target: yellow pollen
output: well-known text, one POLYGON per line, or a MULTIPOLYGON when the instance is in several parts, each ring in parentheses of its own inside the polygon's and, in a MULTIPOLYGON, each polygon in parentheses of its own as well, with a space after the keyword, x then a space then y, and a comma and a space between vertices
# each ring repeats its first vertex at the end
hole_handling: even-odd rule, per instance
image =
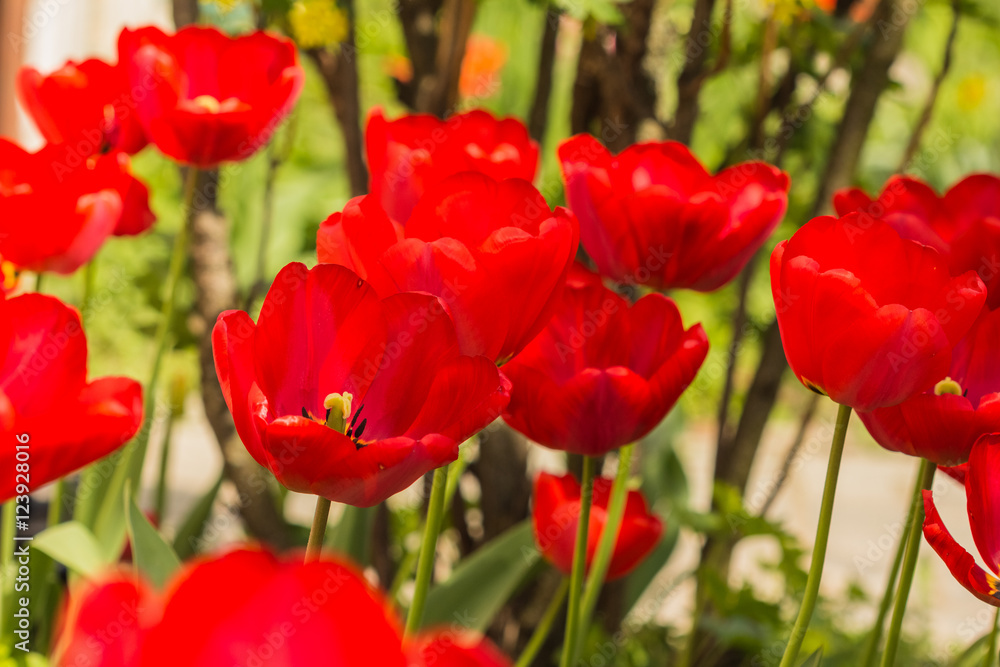
POLYGON ((346 425, 352 413, 352 407, 353 395, 347 391, 343 393, 331 393, 324 400, 324 408, 328 411, 326 419, 326 425, 344 434, 346 425))
POLYGON ((963 395, 963 391, 959 383, 947 376, 945 379, 937 383, 934 388, 934 394, 938 396, 946 394, 959 395, 959 396, 963 395))
POLYGON ((203 108, 210 113, 218 113, 220 109, 220 101, 216 98, 210 95, 202 95, 195 97, 192 101, 194 104, 203 108))

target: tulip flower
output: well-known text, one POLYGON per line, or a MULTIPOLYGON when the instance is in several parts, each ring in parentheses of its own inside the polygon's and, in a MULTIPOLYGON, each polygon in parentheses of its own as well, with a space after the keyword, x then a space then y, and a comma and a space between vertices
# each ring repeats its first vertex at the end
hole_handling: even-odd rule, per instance
POLYGON ((764 162, 747 162, 730 167, 712 177, 683 144, 671 141, 634 144, 615 156, 590 135, 578 135, 564 142, 558 150, 569 206, 580 220, 581 242, 603 275, 620 282, 647 285, 655 289, 687 288, 707 292, 720 288, 738 274, 779 223, 787 207, 789 180, 786 173, 764 162))
POLYGON ((222 312, 212 334, 217 374, 241 439, 252 457, 289 489, 359 506, 372 506, 409 486, 427 472, 456 459, 459 444, 498 417, 509 398, 509 384, 488 358, 461 355, 453 323, 440 300, 428 294, 404 293, 380 300, 374 289, 347 268, 324 264, 309 270, 296 262, 281 269, 266 297, 257 324, 243 311, 222 312), (342 409, 346 433, 325 425, 330 409, 342 409))
POLYGON ((789 366, 804 385, 828 396, 836 402, 862 411, 892 406, 931 388, 947 375, 952 363, 952 348, 964 337, 975 321, 987 296, 985 286, 973 270, 951 277, 945 259, 934 249, 903 238, 887 223, 855 213, 840 218, 820 217, 808 222, 792 238, 779 244, 771 255, 771 284, 782 341, 789 366))
POLYGON ((512 662, 495 647, 488 639, 472 633, 460 632, 446 629, 420 635, 406 644, 405 650, 408 660, 407 667, 511 667, 512 662))
POLYGON ((428 292, 443 299, 454 322, 463 354, 483 355, 502 364, 534 338, 549 319, 578 247, 577 220, 565 209, 550 210, 543 197, 526 181, 511 179, 498 182, 483 174, 466 172, 447 179, 428 192, 414 210, 405 228, 390 220, 374 195, 352 199, 341 213, 334 213, 320 227, 317 240, 319 262, 346 265, 372 284, 382 297, 402 291, 428 292))
POLYGON ((427 114, 406 115, 393 121, 386 120, 381 110, 376 108, 369 116, 365 134, 371 193, 394 222, 405 223, 422 195, 447 177, 463 171, 478 171, 496 180, 517 178, 532 182, 536 173, 538 161, 538 144, 530 138, 523 122, 513 118, 498 119, 482 109, 454 115, 443 121, 427 114))
POLYGON ((956 542, 945 526, 936 508, 932 490, 923 490, 925 515, 923 530, 926 540, 942 559, 958 582, 978 598, 991 605, 1000 607, 1000 550, 1000 524, 996 521, 1000 508, 1000 487, 997 483, 996 471, 1000 465, 1000 434, 993 433, 981 436, 973 446, 964 478, 970 524, 974 540, 981 556, 989 571, 985 570, 977 564, 975 558, 956 542))
POLYGON ((956 183, 942 196, 938 196, 931 187, 918 179, 907 176, 892 176, 876 200, 859 189, 844 189, 835 194, 834 203, 839 215, 855 212, 881 219, 892 226, 901 236, 931 246, 946 256, 949 269, 954 276, 975 269, 988 288, 987 306, 994 309, 1000 306, 1000 177, 988 174, 973 174, 956 183))
MULTIPOLYGON (((572 475, 558 476, 543 472, 535 479, 532 515, 536 543, 544 556, 563 573, 570 575, 580 510, 581 486, 572 475)), ((612 580, 628 574, 654 549, 662 534, 662 523, 658 517, 650 512, 642 494, 636 490, 629 490, 627 496, 624 514, 606 578, 612 580)), ((594 480, 593 503, 590 512, 587 536, 586 564, 589 569, 606 522, 606 515, 613 480, 597 476, 594 480)))
POLYGON ((0 297, 0 427, 8 444, 0 453, 0 465, 12 473, 0 481, 0 502, 22 494, 16 485, 24 482, 32 491, 103 457, 126 443, 138 431, 142 418, 142 388, 136 381, 122 377, 108 377, 87 381, 87 347, 78 312, 53 297, 31 293, 12 298, 0 297), (23 479, 15 480, 15 465, 25 460, 17 452, 27 452, 28 472, 23 479), (23 447, 15 448, 14 439, 23 447))
POLYGON ((140 584, 137 590, 134 578, 117 580, 82 593, 59 641, 67 648, 58 667, 86 664, 101 667, 143 667, 239 665, 281 667, 299 667, 322 664, 406 667, 397 623, 391 608, 352 566, 333 561, 321 561, 303 565, 296 561, 282 561, 266 552, 244 549, 219 556, 200 559, 186 565, 166 587, 162 596, 147 592, 140 584))
POLYGON ((170 158, 200 168, 211 168, 222 162, 244 160, 266 144, 282 119, 289 114, 303 86, 304 74, 298 62, 294 43, 262 31, 232 39, 215 28, 190 26, 169 35, 154 27, 123 31, 119 39, 119 59, 126 64, 130 87, 145 93, 134 97, 137 117, 148 139, 170 158))
POLYGON ((38 272, 49 271, 65 274, 71 273, 87 262, 115 230, 121 218, 123 207, 122 198, 118 190, 122 181, 116 176, 109 177, 108 169, 73 168, 64 173, 53 170, 53 154, 48 148, 32 154, 10 141, 0 138, 0 255, 18 267, 38 272))
POLYGON ((131 90, 124 64, 113 65, 98 59, 91 59, 77 63, 69 60, 60 68, 45 76, 31 67, 22 67, 17 78, 17 93, 24 107, 48 143, 65 144, 83 158, 117 149, 133 155, 148 143, 134 111, 137 97, 143 92, 131 90))
POLYGON ((511 399, 503 418, 512 427, 544 446, 595 457, 643 437, 662 420, 687 386, 692 382, 708 352, 708 340, 700 323, 685 331, 675 302, 659 294, 649 294, 630 307, 624 299, 602 285, 598 276, 577 265, 570 274, 563 296, 546 328, 516 357, 503 368, 513 385, 511 399))

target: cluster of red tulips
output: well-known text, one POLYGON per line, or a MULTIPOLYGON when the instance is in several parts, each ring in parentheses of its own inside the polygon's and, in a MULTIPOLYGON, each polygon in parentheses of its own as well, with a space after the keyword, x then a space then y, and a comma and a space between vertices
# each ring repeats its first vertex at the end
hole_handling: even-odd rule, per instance
MULTIPOLYGON (((628 574, 655 548, 664 527, 628 480, 633 445, 660 423, 695 377, 709 349, 701 325, 687 327, 666 289, 716 290, 731 281, 770 237, 787 208, 789 178, 772 165, 748 161, 713 175, 679 142, 643 142, 612 156, 593 136, 573 136, 558 151, 569 208, 551 208, 533 184, 540 152, 522 123, 476 110, 442 119, 416 114, 389 121, 376 109, 365 132, 372 193, 351 200, 319 226, 315 267, 291 262, 277 274, 255 320, 246 311, 223 311, 211 333, 217 376, 240 438, 251 456, 289 490, 317 496, 317 515, 303 564, 251 547, 193 559, 159 589, 122 571, 73 589, 56 646, 58 665, 508 665, 511 661, 481 637, 445 630, 419 631, 443 509, 447 470, 465 442, 498 418, 544 447, 583 456, 582 478, 541 473, 534 485, 533 520, 538 549, 567 576, 568 606, 562 665, 575 662, 602 581, 628 574), (433 471, 424 539, 404 631, 392 606, 351 566, 319 552, 331 501, 361 507, 376 505, 433 471), (599 458, 617 451, 618 473, 613 480, 597 474, 599 458)), ((856 190, 837 193, 837 217, 814 218, 771 255, 771 285, 788 364, 804 385, 842 405, 823 507, 830 509, 850 410, 854 409, 881 446, 926 460, 920 491, 940 464, 965 481, 976 544, 993 573, 1000 573, 1000 488, 991 467, 1000 464, 1000 345, 1000 179, 978 174, 962 181, 941 198, 915 178, 894 177, 875 200, 856 190)), ((35 154, 0 139, 0 257, 21 272, 71 274, 89 261, 109 235, 139 235, 154 224, 146 186, 130 172, 129 157, 149 143, 193 173, 250 156, 266 143, 297 100, 304 78, 293 43, 262 31, 234 39, 213 29, 190 27, 169 35, 153 27, 122 32, 117 65, 91 59, 45 74, 26 68, 18 79, 18 95, 48 144, 35 154)), ((151 418, 148 386, 129 378, 87 379, 87 344, 78 311, 50 296, 25 291, 23 274, 0 298, 0 409, 4 470, 15 470, 15 436, 31 438, 31 490, 90 464, 129 442, 151 418)), ((925 537, 964 586, 987 602, 1000 606, 1000 583, 949 537, 926 490, 925 537)), ((815 602, 829 525, 829 510, 821 518, 806 596, 782 664, 793 665, 815 602)), ((171 306, 184 251, 181 244, 165 300, 171 306)), ((22 494, 9 474, 0 481, 3 501, 22 494)))

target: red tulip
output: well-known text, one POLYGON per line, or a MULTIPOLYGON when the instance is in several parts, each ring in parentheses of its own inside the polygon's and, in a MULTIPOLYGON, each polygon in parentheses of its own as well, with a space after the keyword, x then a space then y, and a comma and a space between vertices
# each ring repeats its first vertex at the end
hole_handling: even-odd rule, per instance
POLYGON ((370 282, 382 297, 402 291, 428 292, 443 299, 454 321, 463 354, 483 355, 501 364, 527 344, 544 326, 552 311, 578 246, 577 220, 565 209, 550 210, 542 196, 528 182, 516 179, 497 182, 482 174, 466 172, 442 181, 421 200, 404 228, 392 222, 372 195, 351 200, 342 213, 334 213, 321 225, 317 240, 319 262, 345 265, 370 282))
POLYGON ((168 585, 162 600, 150 603, 153 614, 144 609, 134 616, 134 605, 120 603, 142 597, 117 588, 136 584, 117 584, 115 590, 100 589, 82 598, 82 611, 71 618, 63 637, 71 648, 58 664, 63 667, 85 664, 100 667, 213 667, 238 664, 248 667, 305 667, 311 665, 354 665, 405 666, 398 625, 391 608, 354 568, 334 561, 318 561, 303 565, 297 560, 282 561, 264 552, 246 549, 189 563, 168 585), (105 621, 106 646, 99 645, 99 635, 88 629, 105 621), (127 653, 120 647, 122 643, 138 648, 127 653), (92 663, 95 649, 104 651, 92 663), (115 661, 124 653, 126 660, 115 661))
POLYGON ((112 150, 120 150, 130 154, 136 153, 146 145, 147 141, 134 112, 136 100, 144 91, 130 89, 125 67, 112 65, 99 59, 91 59, 78 63, 71 61, 46 76, 31 67, 22 67, 17 78, 17 92, 23 105, 48 143, 68 145, 82 158, 112 150))
POLYGON ((590 135, 578 135, 564 142, 558 149, 569 205, 581 222, 581 242, 602 274, 620 282, 645 284, 656 289, 687 288, 703 291, 717 290, 738 274, 779 223, 787 207, 789 180, 786 173, 763 162, 744 162, 711 176, 683 144, 676 142, 650 142, 632 145, 615 157, 590 135))
POLYGON ((874 200, 859 189, 840 190, 833 198, 839 215, 857 211, 860 215, 879 218, 891 225, 902 236, 933 247, 946 256, 949 269, 954 276, 975 269, 988 288, 987 304, 991 309, 1000 306, 1000 178, 987 174, 975 174, 962 179, 940 197, 929 186, 918 179, 906 176, 894 176, 888 180, 881 194, 874 200))
POLYGON ((649 294, 630 307, 624 299, 602 285, 598 276, 576 265, 570 276, 563 296, 546 328, 503 369, 512 382, 511 401, 503 417, 508 424, 542 445, 575 453, 596 456, 643 437, 662 420, 698 371, 708 352, 708 340, 700 323, 685 331, 675 302, 659 294, 649 294))
POLYGON ((266 144, 280 122, 291 110, 303 86, 304 74, 298 63, 295 47, 289 40, 260 32, 232 39, 214 28, 188 26, 169 36, 154 26, 123 31, 119 39, 119 58, 127 63, 130 86, 145 93, 135 96, 137 117, 146 135, 162 152, 178 161, 202 168, 213 167, 222 162, 244 160, 266 144))
POLYGON ((996 473, 1000 463, 1000 434, 987 434, 978 439, 972 448, 965 480, 969 519, 974 540, 979 552, 989 571, 984 570, 966 550, 956 542, 944 525, 935 505, 931 489, 923 491, 925 514, 923 529, 925 538, 942 559, 958 582, 980 599, 992 605, 1000 607, 1000 582, 995 575, 1000 574, 1000 503, 1000 480, 996 473))
POLYGON ((138 667, 143 640, 162 612, 157 594, 136 577, 121 571, 97 582, 83 582, 69 594, 66 612, 54 654, 61 656, 55 667, 76 667, 82 665, 90 667, 138 667))
MULTIPOLYGON (((581 486, 572 475, 557 476, 542 472, 535 480, 533 501, 533 524, 536 543, 545 558, 567 575, 571 572, 580 508, 581 486)), ((611 580, 627 575, 654 549, 662 533, 662 521, 650 512, 641 493, 636 490, 629 490, 625 510, 606 579, 611 580)), ((589 518, 586 563, 589 569, 607 520, 607 510, 613 480, 598 476, 594 481, 593 502, 589 518)))
POLYGON ((60 172, 51 147, 32 154, 6 139, 0 138, 0 255, 17 266, 34 271, 52 271, 65 274, 71 273, 87 262, 114 231, 121 218, 123 208, 119 177, 110 178, 110 169, 82 167, 60 172))
POLYGON ((4 470, 14 471, 16 462, 23 462, 16 452, 27 452, 30 477, 17 481, 12 473, 0 481, 0 502, 15 496, 17 482, 25 482, 32 491, 105 456, 124 444, 137 432, 142 420, 142 388, 136 381, 121 377, 107 377, 87 382, 87 346, 78 313, 55 298, 32 293, 9 299, 0 298, 0 427, 10 445, 0 452, 0 463, 4 470), (15 437, 25 447, 17 451, 13 443, 15 437))
POLYGON ((345 267, 324 264, 307 271, 303 264, 292 263, 279 272, 263 304, 257 324, 243 311, 222 312, 212 334, 217 374, 242 441, 257 462, 271 470, 287 488, 358 506, 371 506, 407 487, 425 473, 456 459, 459 444, 496 418, 508 401, 509 384, 488 358, 462 356, 452 322, 439 299, 426 294, 406 293, 379 299, 374 289, 345 267), (350 423, 346 435, 324 425, 325 399, 332 394, 349 394, 344 419, 350 423))
POLYGON ((488 639, 472 633, 456 633, 449 630, 442 630, 421 635, 406 644, 407 667, 510 667, 513 663, 494 646, 488 639))
POLYGON ((771 286, 787 362, 802 383, 840 403, 863 411, 892 406, 931 388, 948 373, 952 360, 952 350, 974 323, 986 298, 985 286, 973 271, 950 277, 944 259, 936 250, 902 238, 887 223, 854 213, 841 218, 822 217, 811 220, 790 239, 779 244, 771 255, 771 286))
POLYGON ((516 178, 533 181, 538 162, 538 144, 530 138, 523 122, 513 118, 498 119, 486 111, 476 110, 454 115, 444 121, 427 114, 406 115, 394 121, 387 121, 379 108, 370 113, 365 134, 371 193, 395 222, 405 223, 422 195, 449 176, 465 171, 477 171, 497 180, 516 178))
POLYGON ((982 434, 1000 432, 1000 347, 996 344, 1000 337, 1000 310, 984 309, 970 331, 954 349, 948 378, 941 381, 931 390, 917 395, 898 405, 859 413, 861 419, 876 441, 887 449, 925 458, 943 466, 955 466, 966 461, 973 445, 982 434))

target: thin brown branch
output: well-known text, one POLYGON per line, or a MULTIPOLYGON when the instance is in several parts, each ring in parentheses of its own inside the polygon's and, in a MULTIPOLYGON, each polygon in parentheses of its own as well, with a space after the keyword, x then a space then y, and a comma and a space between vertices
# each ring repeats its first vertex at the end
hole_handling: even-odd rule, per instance
POLYGON ((724 441, 730 438, 732 434, 728 432, 729 420, 729 407, 733 393, 736 362, 741 345, 747 320, 746 315, 746 309, 748 293, 756 262, 756 255, 746 266, 741 273, 737 284, 738 294, 738 302, 732 313, 731 322, 732 337, 729 345, 726 372, 717 418, 717 449, 722 449, 724 441))
MULTIPOLYGON (((696 0, 690 29, 685 42, 685 64, 677 78, 678 103, 670 129, 670 137, 686 144, 690 142, 695 122, 699 113, 699 97, 701 89, 706 79, 705 68, 708 57, 708 45, 714 38, 712 27, 712 15, 716 0, 696 0)), ((729 16, 725 21, 722 35, 728 35, 729 16)), ((729 50, 720 48, 720 55, 729 50)))
POLYGON ((902 48, 905 31, 912 16, 912 7, 902 0, 882 0, 871 17, 872 39, 867 49, 864 63, 853 79, 851 89, 823 177, 820 184, 810 218, 829 208, 834 191, 851 184, 879 98, 889 82, 889 69, 902 48))
POLYGON ((439 21, 438 37, 434 65, 434 72, 420 81, 416 90, 415 106, 417 111, 426 112, 442 117, 457 106, 458 98, 458 86, 462 62, 477 7, 476 0, 445 0, 439 21))
POLYGON ((817 410, 821 396, 813 392, 805 409, 801 416, 798 429, 795 438, 786 455, 777 477, 768 495, 759 512, 759 516, 763 517, 767 515, 768 511, 780 492, 789 475, 792 466, 805 440, 806 435, 817 410))
POLYGON ((951 68, 954 47, 961 15, 960 0, 953 0, 952 4, 953 14, 953 19, 950 31, 945 44, 941 68, 933 81, 930 92, 902 156, 897 172, 901 173, 906 171, 918 150, 923 136, 930 122, 941 86, 951 68))
POLYGON ((550 5, 545 14, 545 21, 538 63, 538 70, 534 96, 532 105, 529 115, 529 133, 532 138, 539 142, 543 141, 548 121, 549 109, 549 102, 551 96, 556 49, 561 13, 559 9, 550 5))

